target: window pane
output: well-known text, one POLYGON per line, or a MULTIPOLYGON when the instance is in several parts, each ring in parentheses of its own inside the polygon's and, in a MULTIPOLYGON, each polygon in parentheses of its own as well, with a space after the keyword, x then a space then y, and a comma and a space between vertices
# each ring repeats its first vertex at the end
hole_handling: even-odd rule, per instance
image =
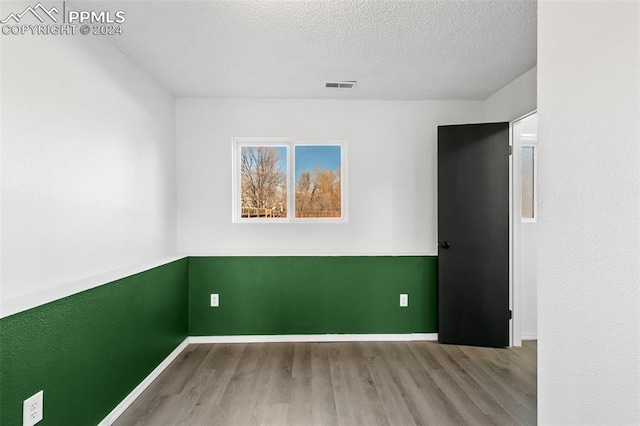
POLYGON ((287 148, 283 146, 241 146, 241 158, 241 218, 287 218, 287 148))
POLYGON ((342 218, 341 146, 333 145, 295 145, 295 218, 342 218))
POLYGON ((522 165, 522 218, 534 218, 534 199, 535 195, 534 180, 534 147, 522 147, 521 153, 522 165))

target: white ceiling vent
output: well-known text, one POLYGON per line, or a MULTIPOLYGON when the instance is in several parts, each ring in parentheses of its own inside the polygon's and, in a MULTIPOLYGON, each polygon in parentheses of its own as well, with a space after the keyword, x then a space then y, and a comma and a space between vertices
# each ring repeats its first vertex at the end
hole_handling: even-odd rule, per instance
POLYGON ((338 82, 326 82, 325 87, 328 88, 352 89, 356 87, 356 81, 340 81, 338 82))

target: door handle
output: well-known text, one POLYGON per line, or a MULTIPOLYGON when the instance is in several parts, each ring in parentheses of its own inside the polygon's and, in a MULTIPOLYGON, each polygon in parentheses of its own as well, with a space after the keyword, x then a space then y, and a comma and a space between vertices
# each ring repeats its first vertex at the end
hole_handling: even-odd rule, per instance
POLYGON ((450 248, 450 244, 446 241, 443 241, 438 243, 438 247, 444 249, 448 249, 450 248))

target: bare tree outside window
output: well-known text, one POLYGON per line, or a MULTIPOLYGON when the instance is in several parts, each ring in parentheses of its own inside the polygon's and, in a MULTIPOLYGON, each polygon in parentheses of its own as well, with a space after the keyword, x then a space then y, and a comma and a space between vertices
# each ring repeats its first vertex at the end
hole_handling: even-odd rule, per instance
POLYGON ((342 218, 342 198, 341 145, 296 145, 295 150, 296 180, 295 187, 295 218, 342 218))
POLYGON ((241 150, 241 218, 287 218, 287 171, 286 160, 287 156, 285 147, 257 146, 243 146, 241 150))
POLYGON ((334 171, 320 168, 314 168, 312 172, 306 171, 302 172, 297 181, 295 197, 295 211, 296 217, 304 218, 331 217, 341 217, 341 177, 340 168, 334 171))

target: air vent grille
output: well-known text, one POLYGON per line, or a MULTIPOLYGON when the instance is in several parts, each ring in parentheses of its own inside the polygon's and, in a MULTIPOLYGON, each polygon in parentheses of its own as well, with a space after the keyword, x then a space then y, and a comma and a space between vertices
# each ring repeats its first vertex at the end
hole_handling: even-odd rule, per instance
POLYGON ((356 87, 356 81, 339 81, 337 82, 326 82, 325 87, 328 88, 352 89, 356 87))

